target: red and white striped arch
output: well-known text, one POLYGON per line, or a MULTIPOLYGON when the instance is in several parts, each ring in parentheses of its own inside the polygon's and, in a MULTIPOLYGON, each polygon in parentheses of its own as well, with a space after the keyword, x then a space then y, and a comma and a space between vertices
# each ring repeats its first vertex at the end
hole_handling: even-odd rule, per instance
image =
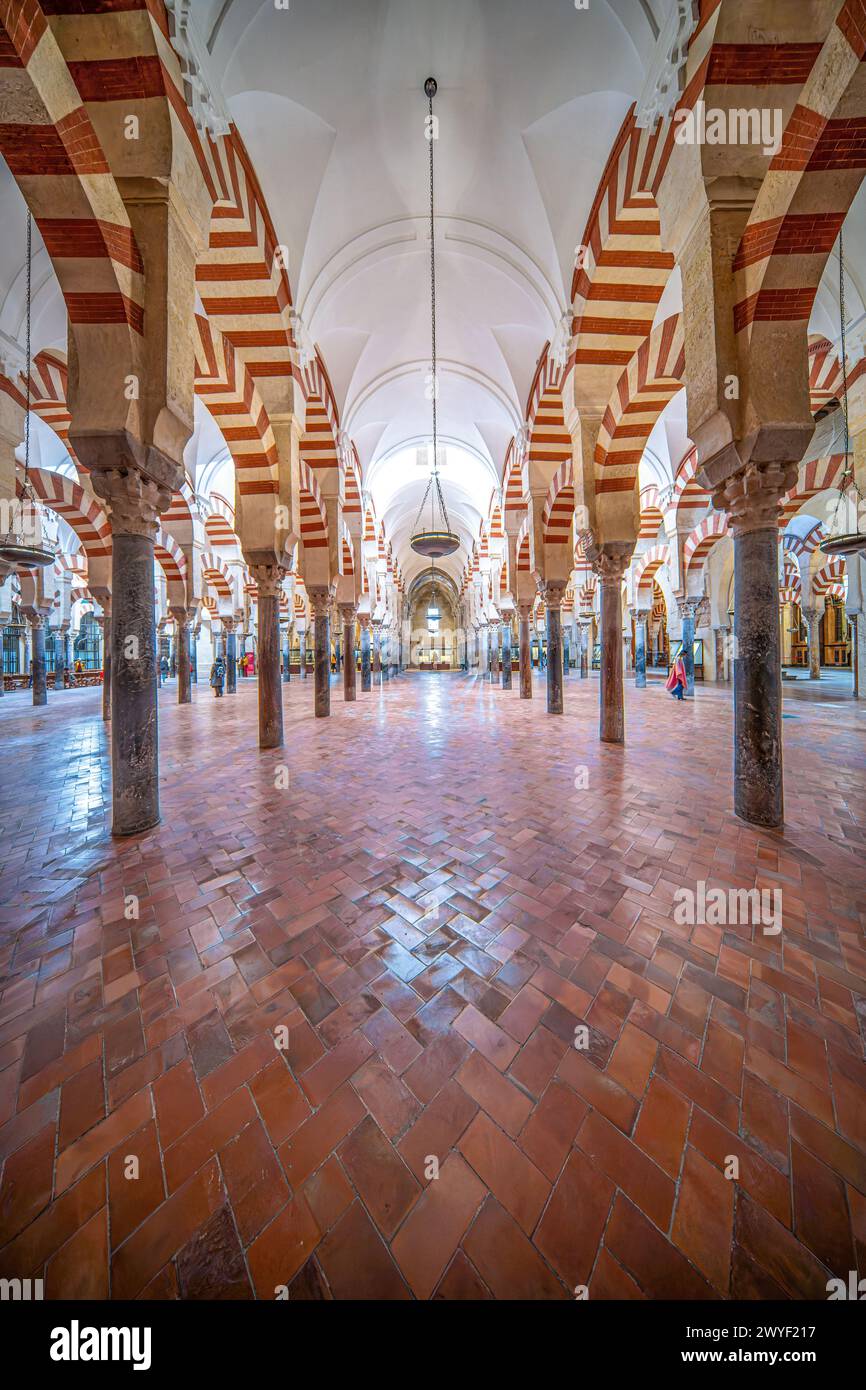
POLYGON ((205 531, 211 546, 220 549, 240 549, 240 542, 235 530, 235 516, 233 507, 220 494, 212 493, 209 499, 210 513, 205 522, 205 531))
POLYGON ((686 538, 683 549, 684 567, 687 574, 693 567, 698 568, 702 565, 717 542, 727 535, 727 516, 720 512, 711 512, 686 538))
POLYGON ((675 481, 672 502, 678 525, 681 529, 689 528, 696 523, 699 515, 711 505, 710 494, 697 479, 698 461, 697 450, 693 448, 683 457, 675 481))
POLYGON ((36 468, 30 468, 28 475, 38 499, 65 520, 78 537, 88 559, 104 558, 110 556, 112 547, 111 529, 108 518, 99 501, 83 489, 81 485, 60 474, 36 468))
POLYGON ((31 409, 56 433, 81 473, 87 471, 76 456, 70 445, 69 438, 70 415, 67 403, 68 368, 65 354, 55 350, 42 350, 33 358, 30 375, 31 409))
POLYGON ((573 446, 570 432, 565 424, 562 394, 563 371, 551 356, 548 346, 540 360, 530 389, 526 413, 529 430, 528 460, 531 470, 534 465, 540 465, 547 470, 548 478, 573 457, 573 446))
POLYGON ((268 415, 252 377, 229 339, 204 317, 196 315, 197 337, 195 392, 201 397, 220 428, 235 465, 237 489, 240 495, 278 494, 278 462, 276 445, 268 415))
POLYGON ((668 545, 658 545, 640 555, 635 561, 635 571, 634 580, 635 592, 644 589, 652 590, 653 579, 661 568, 670 564, 670 551, 668 545))
POLYGON ((796 485, 783 499, 779 517, 779 527, 783 530, 808 501, 823 491, 837 486, 844 471, 845 455, 838 454, 816 460, 801 466, 796 485))
POLYGON ((664 523, 664 519, 660 504, 660 495, 658 487, 653 484, 642 489, 640 493, 640 515, 639 540, 655 540, 664 523))
POLYGON ((225 561, 214 551, 204 552, 201 558, 202 577, 218 598, 224 601, 233 601, 234 595, 234 587, 231 573, 225 561))
POLYGON ((683 384, 685 357, 682 318, 679 313, 666 319, 654 329, 639 346, 619 378, 604 415, 595 450, 595 495, 633 491, 636 485, 639 466, 647 440, 662 412, 683 384))
POLYGON ((328 528, 326 511, 318 482, 313 472, 302 458, 299 463, 300 483, 300 519, 301 539, 305 548, 309 549, 328 548, 328 528))
POLYGON ((847 572, 844 559, 838 555, 829 558, 821 568, 812 578, 812 589, 814 594, 819 597, 836 597, 844 599, 847 594, 847 572))

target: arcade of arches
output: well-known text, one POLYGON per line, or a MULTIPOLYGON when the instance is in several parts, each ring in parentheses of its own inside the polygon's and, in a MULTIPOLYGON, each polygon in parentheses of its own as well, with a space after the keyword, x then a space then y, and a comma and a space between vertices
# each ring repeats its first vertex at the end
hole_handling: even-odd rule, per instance
POLYGON ((555 0, 360 0, 341 6, 220 0, 0 0, 0 532, 30 527, 52 563, 0 562, 2 826, 0 933, 0 1277, 44 1279, 47 1298, 468 1298, 741 1298, 825 1298, 828 1279, 866 1274, 866 610, 864 551, 831 552, 833 537, 866 529, 866 13, 862 0, 597 0, 586 10, 555 0), (409 545, 432 461, 426 76, 436 73, 439 470, 459 550, 431 566, 409 545), (707 110, 732 134, 715 142, 687 134, 707 110), (684 700, 665 688, 682 657, 684 700))

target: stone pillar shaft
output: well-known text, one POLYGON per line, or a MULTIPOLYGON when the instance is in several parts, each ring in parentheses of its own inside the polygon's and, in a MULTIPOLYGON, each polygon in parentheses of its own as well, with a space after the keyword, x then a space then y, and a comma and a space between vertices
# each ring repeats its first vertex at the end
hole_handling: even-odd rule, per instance
POLYGON ((530 630, 531 606, 522 606, 519 610, 519 693, 521 699, 532 699, 531 645, 530 630))
POLYGON ((561 603, 564 586, 548 582, 544 587, 546 610, 547 663, 546 670, 547 702, 547 713, 560 715, 563 713, 563 663, 561 603))
POLYGON ((369 619, 365 622, 362 618, 361 629, 361 686, 362 692, 368 692, 372 689, 371 670, 371 652, 369 619))
POLYGON ((178 666, 178 704, 187 704, 192 703, 190 645, 190 631, 188 619, 177 620, 178 666))
POLYGON ((45 631, 44 620, 40 617, 31 619, 32 675, 32 706, 44 706, 48 704, 47 683, 47 666, 45 644, 45 631))
POLYGON ((624 744, 624 709, 622 619, 622 586, 620 573, 609 577, 601 576, 601 654, 600 707, 600 739, 604 742, 624 744))
POLYGON ((153 587, 154 539, 152 534, 125 534, 114 529, 112 543, 111 610, 104 621, 110 635, 106 645, 105 678, 110 690, 113 803, 112 833, 121 836, 144 832, 159 823, 157 680, 157 646, 153 587))
POLYGON ((734 534, 735 633, 734 692, 735 742, 734 777, 735 812, 748 822, 773 828, 783 824, 783 788, 780 644, 778 612, 777 525, 734 534))
POLYGON ((635 620, 635 684, 637 688, 646 688, 647 683, 646 668, 646 643, 647 629, 646 616, 642 613, 637 613, 635 620))
MULTIPOLYGON (((226 652, 226 694, 232 694, 237 692, 237 640, 234 622, 224 624, 226 652)), ((279 650, 279 632, 277 636, 279 650)))
POLYGON ((512 630, 510 620, 502 626, 502 661, 501 684, 502 688, 510 690, 512 686, 512 630))
POLYGON ((275 748, 283 745, 283 720, 280 675, 279 597, 284 571, 279 565, 258 565, 251 567, 258 590, 258 686, 259 746, 263 748, 275 748))
POLYGON ((343 619, 343 681, 344 701, 349 702, 356 701, 355 629, 355 617, 353 609, 344 607, 341 611, 343 619))

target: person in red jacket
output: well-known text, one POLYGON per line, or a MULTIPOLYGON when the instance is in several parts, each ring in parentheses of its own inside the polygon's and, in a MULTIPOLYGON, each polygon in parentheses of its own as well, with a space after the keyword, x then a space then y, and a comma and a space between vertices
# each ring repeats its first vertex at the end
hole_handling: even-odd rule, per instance
POLYGON ((666 689, 678 700, 682 701, 687 684, 687 678, 684 663, 681 656, 678 656, 673 664, 666 683, 666 689))

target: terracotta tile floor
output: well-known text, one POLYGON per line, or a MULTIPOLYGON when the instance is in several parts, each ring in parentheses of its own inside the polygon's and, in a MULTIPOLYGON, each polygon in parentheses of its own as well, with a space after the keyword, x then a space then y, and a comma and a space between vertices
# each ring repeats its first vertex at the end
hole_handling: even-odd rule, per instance
POLYGON ((657 686, 627 693, 627 749, 597 743, 597 683, 567 679, 565 718, 547 718, 540 685, 532 704, 471 678, 407 676, 345 707, 335 685, 331 721, 313 720, 311 682, 285 689, 288 789, 277 789, 279 756, 257 750, 254 685, 216 703, 200 685, 192 707, 177 708, 173 686, 160 692, 164 824, 140 841, 113 843, 106 833, 107 769, 97 690, 63 694, 37 715, 23 693, 0 702, 4 765, 0 942, 0 1275, 43 1275, 48 1297, 270 1298, 287 1286, 290 1298, 568 1298, 583 1283, 593 1298, 824 1297, 829 1275, 866 1274, 866 859, 866 718, 835 688, 786 691, 787 832, 758 834, 731 817, 729 691, 701 690, 697 702, 678 706, 657 686), (700 880, 714 886, 782 888, 785 931, 775 938, 751 926, 678 925, 673 893, 700 880), (740 1162, 738 1182, 723 1175, 733 1156, 740 1162))

